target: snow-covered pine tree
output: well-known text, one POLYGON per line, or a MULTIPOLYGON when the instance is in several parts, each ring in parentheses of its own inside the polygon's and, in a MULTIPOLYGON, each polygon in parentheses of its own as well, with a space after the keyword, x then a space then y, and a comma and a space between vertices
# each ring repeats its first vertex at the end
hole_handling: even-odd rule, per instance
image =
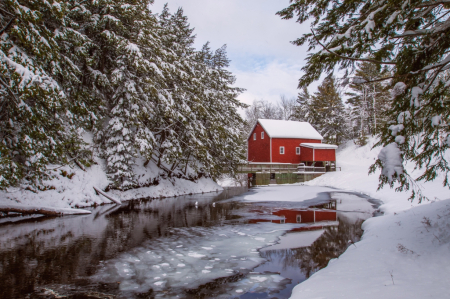
MULTIPOLYGON (((190 26, 180 7, 175 14, 171 15, 166 4, 163 10, 159 16, 164 48, 170 54, 169 59, 166 63, 170 65, 170 76, 167 76, 166 83, 169 88, 168 91, 173 101, 173 106, 170 114, 166 113, 166 117, 162 121, 162 125, 156 134, 159 146, 157 150, 157 155, 158 165, 162 162, 168 165, 171 172, 176 170, 177 167, 183 165, 189 158, 194 150, 199 147, 199 140, 202 133, 202 126, 195 118, 194 111, 198 105, 199 100, 195 92, 199 90, 197 78, 199 74, 195 74, 195 50, 193 46, 195 36, 192 35, 193 30, 190 26)), ((176 172, 180 174, 185 175, 179 168, 176 172)))
POLYGON ((50 163, 66 163, 69 159, 77 158, 83 143, 80 137, 79 110, 75 108, 78 104, 67 93, 69 88, 78 82, 79 71, 69 57, 64 55, 61 46, 69 41, 66 33, 71 20, 67 18, 68 11, 66 3, 62 1, 45 1, 7 0, 0 3, 0 102, 1 107, 0 124, 1 139, 0 148, 1 155, 0 184, 2 188, 21 183, 46 189, 41 180, 50 176, 46 166, 50 163))
POLYGON ((226 44, 211 54, 207 44, 198 55, 198 61, 203 60, 205 67, 200 80, 203 85, 202 108, 197 110, 197 119, 200 119, 205 129, 206 139, 204 144, 207 151, 205 156, 197 156, 196 158, 210 175, 217 178, 225 168, 233 172, 236 170, 238 164, 243 162, 245 157, 245 143, 241 137, 244 126, 244 121, 236 110, 239 108, 245 108, 248 106, 238 101, 237 96, 244 90, 233 86, 235 79, 231 72, 226 69, 229 65, 229 60, 226 53, 226 44))
POLYGON ((296 116, 295 116, 299 121, 308 122, 313 125, 316 123, 317 115, 316 117, 315 112, 316 111, 312 110, 312 98, 308 91, 307 87, 303 87, 301 91, 299 93, 297 99, 297 103, 296 116))
POLYGON ((90 81, 103 95, 103 118, 96 128, 96 140, 101 146, 103 155, 107 162, 108 173, 113 182, 113 187, 126 189, 135 186, 134 174, 132 168, 138 155, 150 158, 153 150, 155 141, 152 131, 154 118, 158 113, 155 107, 162 106, 164 110, 171 104, 170 95, 166 92, 167 87, 165 83, 167 71, 164 67, 165 54, 162 50, 161 39, 158 33, 157 21, 148 8, 148 1, 124 1, 112 1, 84 2, 79 10, 88 11, 79 22, 83 32, 89 38, 93 45, 90 56, 85 63, 87 75, 93 80, 101 78, 102 82, 90 81))
POLYGON ((318 87, 318 91, 313 94, 311 101, 310 108, 313 115, 311 124, 317 129, 324 138, 324 143, 340 144, 345 140, 347 133, 345 114, 345 107, 335 85, 335 81, 333 77, 328 77, 323 80, 322 84, 318 87))
MULTIPOLYGON (((296 14, 297 22, 302 23, 312 19, 312 31, 292 43, 299 45, 309 43, 309 49, 320 48, 321 50, 310 55, 304 68, 305 74, 300 80, 299 86, 305 86, 318 79, 325 72, 333 72, 337 64, 344 68, 354 68, 355 61, 368 62, 387 66, 392 73, 392 93, 393 103, 388 113, 389 121, 382 129, 380 142, 392 155, 400 157, 395 163, 388 162, 383 154, 373 167, 372 171, 379 167, 383 169, 380 178, 380 188, 387 183, 392 187, 397 180, 400 184, 397 190, 409 189, 414 182, 400 166, 404 160, 409 160, 425 170, 416 180, 435 180, 440 172, 444 173, 443 184, 449 186, 450 166, 444 154, 450 147, 450 104, 449 79, 446 73, 450 60, 448 51, 450 47, 450 22, 449 13, 450 9, 448 1, 411 0, 351 1, 335 2, 330 4, 328 0, 294 0, 291 5, 278 13, 283 19, 292 19, 296 14)), ((413 199, 419 189, 415 189, 412 194, 413 199)))

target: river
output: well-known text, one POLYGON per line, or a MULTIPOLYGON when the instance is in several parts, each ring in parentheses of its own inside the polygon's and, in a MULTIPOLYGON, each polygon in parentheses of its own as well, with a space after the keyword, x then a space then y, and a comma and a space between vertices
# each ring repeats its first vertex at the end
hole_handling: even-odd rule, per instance
POLYGON ((361 225, 364 220, 372 216, 376 208, 376 202, 359 195, 336 190, 331 194, 321 194, 304 202, 248 202, 242 199, 249 191, 245 188, 229 188, 221 192, 152 200, 129 201, 119 206, 107 205, 91 208, 92 214, 79 216, 27 218, 1 219, 0 228, 0 298, 289 298, 293 287, 327 265, 330 260, 336 258, 361 238, 362 232, 361 225), (324 207, 328 213, 324 222, 317 218, 324 207), (315 223, 307 220, 313 210, 315 223))

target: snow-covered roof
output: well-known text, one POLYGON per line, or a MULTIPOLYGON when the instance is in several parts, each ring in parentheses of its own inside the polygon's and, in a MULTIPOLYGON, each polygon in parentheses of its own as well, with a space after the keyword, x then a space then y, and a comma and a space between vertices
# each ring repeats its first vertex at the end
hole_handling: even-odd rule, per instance
POLYGON ((301 143, 300 146, 302 146, 315 149, 336 149, 339 147, 336 145, 327 144, 317 143, 301 143))
POLYGON ((262 119, 258 119, 258 121, 261 125, 267 134, 272 138, 296 138, 309 139, 322 140, 323 138, 308 122, 288 121, 282 120, 262 119))

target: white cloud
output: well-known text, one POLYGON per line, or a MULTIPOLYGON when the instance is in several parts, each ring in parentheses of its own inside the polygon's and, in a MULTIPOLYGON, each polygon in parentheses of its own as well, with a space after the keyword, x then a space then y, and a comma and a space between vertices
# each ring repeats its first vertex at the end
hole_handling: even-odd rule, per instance
POLYGON ((251 70, 235 70, 233 73, 237 76, 236 86, 242 87, 248 89, 239 98, 243 103, 250 104, 255 100, 259 100, 263 99, 269 101, 274 102, 278 100, 281 94, 285 94, 288 98, 296 96, 298 92, 297 88, 298 80, 301 74, 300 69, 301 65, 287 65, 281 62, 274 61, 267 64, 262 68, 251 70))
MULTIPOLYGON (((307 55, 306 47, 296 47, 289 42, 296 39, 310 30, 308 25, 301 25, 292 20, 283 20, 275 13, 289 5, 289 0, 197 0, 171 0, 168 8, 174 13, 178 7, 182 7, 197 36, 195 45, 198 49, 209 40, 213 49, 218 48, 224 44, 227 44, 228 55, 231 60, 230 70, 237 76, 236 86, 246 88, 246 92, 240 96, 240 100, 248 104, 252 103, 254 99, 263 99, 271 101, 277 101, 281 93, 289 97, 298 95, 297 84, 301 74, 301 68, 307 55)), ((156 13, 160 12, 166 0, 155 0, 152 10, 156 13)))

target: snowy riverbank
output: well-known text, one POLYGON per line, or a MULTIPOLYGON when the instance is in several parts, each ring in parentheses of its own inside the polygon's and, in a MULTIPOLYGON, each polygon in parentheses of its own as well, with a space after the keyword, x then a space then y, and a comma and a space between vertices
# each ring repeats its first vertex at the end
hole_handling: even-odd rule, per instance
MULTIPOLYGON (((84 171, 78 168, 69 166, 59 167, 53 171, 55 178, 44 183, 50 189, 45 191, 31 190, 22 187, 14 188, 9 188, 4 191, 0 191, 0 208, 12 206, 18 208, 22 207, 26 208, 35 207, 50 209, 63 214, 74 214, 67 209, 79 208, 108 203, 112 203, 112 201, 101 195, 97 195, 93 187, 103 190, 107 187, 110 182, 108 179, 101 159, 97 159, 97 165, 94 165, 84 171)), ((207 178, 201 178, 194 182, 187 180, 175 178, 168 179, 159 179, 158 184, 125 191, 111 190, 105 194, 123 201, 141 198, 149 198, 170 197, 183 195, 217 191, 223 189, 218 184, 211 179, 207 178)), ((135 169, 138 176, 138 182, 144 184, 149 181, 158 176, 160 171, 153 163, 149 163, 146 167, 140 167, 135 169)))
MULTIPOLYGON (((366 147, 358 147, 350 142, 339 151, 337 161, 342 170, 334 173, 328 173, 306 184, 310 186, 327 186, 366 194, 383 202, 379 209, 386 215, 366 220, 363 225, 364 233, 361 241, 350 247, 337 259, 330 261, 327 267, 319 271, 307 280, 295 287, 291 298, 429 298, 450 298, 446 277, 450 272, 450 198, 450 190, 442 185, 442 178, 437 178, 435 182, 422 183, 423 192, 430 200, 420 204, 408 201, 409 193, 397 192, 387 187, 377 192, 378 179, 377 174, 367 176, 368 168, 374 161, 381 149, 370 150, 375 140, 371 139, 366 147)), ((419 171, 413 171, 413 165, 407 165, 408 170, 413 177, 418 175, 419 171)))

